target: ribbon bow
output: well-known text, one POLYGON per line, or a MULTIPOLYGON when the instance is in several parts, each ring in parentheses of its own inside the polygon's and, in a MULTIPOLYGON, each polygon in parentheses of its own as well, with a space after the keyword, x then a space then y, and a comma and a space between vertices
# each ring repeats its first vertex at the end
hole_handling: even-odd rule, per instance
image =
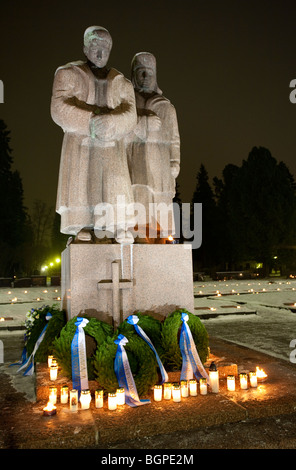
POLYGON ((180 380, 189 380, 193 378, 193 373, 197 379, 202 377, 206 378, 209 384, 209 377, 203 366, 197 351, 192 335, 191 331, 187 323, 189 317, 187 313, 182 313, 181 317, 182 321, 182 325, 180 337, 180 347, 183 361, 182 364, 181 375, 180 380))
POLYGON ((128 342, 127 338, 121 334, 113 342, 118 345, 115 358, 114 365, 114 370, 118 381, 119 387, 125 388, 125 396, 126 402, 129 406, 134 407, 150 403, 150 400, 140 400, 138 394, 129 363, 126 351, 125 351, 124 347, 128 342))
POLYGON ((163 365, 155 348, 150 339, 146 334, 143 329, 139 326, 136 324, 140 321, 137 315, 131 315, 127 318, 127 322, 132 325, 134 325, 134 327, 136 331, 143 340, 147 343, 154 353, 156 357, 157 362, 160 369, 161 374, 162 378, 161 384, 168 381, 168 375, 163 365))
POLYGON ((78 317, 75 323, 77 327, 71 344, 71 354, 72 376, 73 389, 77 389, 79 392, 83 389, 88 389, 88 380, 87 361, 86 354, 85 335, 84 328, 90 320, 82 317, 78 317))

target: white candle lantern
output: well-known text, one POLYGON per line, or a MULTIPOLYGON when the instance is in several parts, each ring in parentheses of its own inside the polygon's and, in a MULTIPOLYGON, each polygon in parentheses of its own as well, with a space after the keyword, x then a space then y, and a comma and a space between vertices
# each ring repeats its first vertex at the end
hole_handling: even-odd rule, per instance
POLYGON ((176 402, 180 402, 181 400, 181 393, 180 384, 174 383, 172 389, 172 393, 173 401, 176 402))
POLYGON ((57 379, 58 369, 58 365, 53 363, 50 367, 50 380, 55 381, 57 379))
POLYGON ((219 393, 219 373, 217 369, 216 364, 213 362, 212 362, 209 368, 209 375, 210 385, 212 393, 219 393))
POLYGON ((81 409, 88 409, 90 408, 91 396, 90 390, 86 389, 88 390, 82 390, 81 393, 80 397, 81 409))
POLYGON ((77 411, 78 411, 78 390, 76 389, 74 389, 70 391, 70 410, 74 412, 77 411))
POLYGON ((95 393, 95 407, 98 408, 102 408, 103 406, 103 390, 96 390, 95 393))
POLYGON ((164 382, 164 392, 163 390, 164 395, 164 399, 166 400, 170 400, 172 396, 172 384, 170 382, 166 382, 165 384, 164 382))
POLYGON ((155 385, 154 388, 154 401, 158 401, 158 402, 162 400, 162 385, 155 385))
POLYGON ((256 386, 257 388, 257 375, 255 371, 253 371, 249 373, 250 385, 250 386, 255 388, 256 386))
POLYGON ((48 367, 51 367, 52 363, 54 359, 55 358, 51 355, 49 355, 48 358, 48 367))
POLYGON ((117 400, 117 405, 122 406, 120 405, 125 405, 125 389, 123 388, 118 388, 116 392, 117 400))
POLYGON ((184 380, 180 382, 181 392, 181 396, 185 398, 189 396, 188 385, 188 384, 187 380, 184 380))
POLYGON ((69 390, 68 386, 65 385, 61 387, 60 400, 62 404, 67 404, 68 402, 68 390, 69 390))
POLYGON ((207 393, 207 379, 205 378, 200 378, 199 382, 200 390, 200 394, 202 395, 206 395, 207 393))
POLYGON ((117 408, 117 400, 116 393, 108 393, 108 409, 111 410, 116 410, 117 408))
POLYGON ((197 396, 197 381, 195 379, 191 379, 190 381, 189 379, 189 386, 190 396, 197 396))
POLYGON ((241 389, 246 389, 248 388, 248 384, 247 375, 246 373, 240 373, 239 378, 240 376, 240 385, 241 389))
POLYGON ((227 390, 231 391, 235 391, 235 376, 233 375, 228 375, 227 378, 227 390))
POLYGON ((49 402, 54 405, 57 403, 57 388, 55 387, 49 387, 49 402))

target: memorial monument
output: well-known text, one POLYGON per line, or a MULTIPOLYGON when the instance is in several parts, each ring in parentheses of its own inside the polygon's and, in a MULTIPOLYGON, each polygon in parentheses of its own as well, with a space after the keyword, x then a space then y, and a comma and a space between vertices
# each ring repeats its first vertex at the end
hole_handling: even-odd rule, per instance
MULTIPOLYGON (((132 83, 114 68, 107 66, 112 46, 111 34, 102 26, 93 26, 86 29, 84 36, 84 52, 86 60, 69 63, 57 69, 54 79, 51 106, 52 118, 64 131, 60 165, 56 211, 61 215, 61 232, 71 236, 62 255, 62 307, 66 310, 68 319, 80 314, 87 314, 112 323, 116 326, 130 314, 137 312, 166 315, 178 308, 183 308, 193 312, 193 282, 191 245, 151 243, 133 243, 144 236, 140 228, 150 223, 147 210, 156 203, 171 205, 175 192, 175 179, 179 173, 180 159, 180 143, 175 109, 159 90, 156 79, 156 59, 151 53, 137 53, 132 62, 132 83), (145 218, 139 218, 138 207, 144 208, 145 218)), ((172 216, 164 223, 153 206, 152 217, 156 224, 157 237, 164 230, 174 233, 174 221, 172 216)))

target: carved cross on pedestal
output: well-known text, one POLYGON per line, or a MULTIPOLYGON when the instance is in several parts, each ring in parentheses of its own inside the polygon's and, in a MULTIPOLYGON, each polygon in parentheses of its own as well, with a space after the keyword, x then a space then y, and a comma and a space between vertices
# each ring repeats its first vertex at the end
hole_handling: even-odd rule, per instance
POLYGON ((133 281, 124 279, 120 280, 120 261, 114 261, 111 265, 112 272, 112 276, 111 280, 103 280, 98 282, 98 291, 107 289, 112 290, 112 307, 113 323, 115 328, 119 327, 120 321, 120 290, 125 289, 131 289, 133 286, 133 281))

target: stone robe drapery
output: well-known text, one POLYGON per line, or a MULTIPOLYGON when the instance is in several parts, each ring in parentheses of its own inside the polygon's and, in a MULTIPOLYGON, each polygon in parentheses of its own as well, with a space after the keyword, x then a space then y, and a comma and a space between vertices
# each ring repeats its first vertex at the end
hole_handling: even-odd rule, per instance
POLYGON ((120 201, 127 205, 133 203, 133 195, 128 167, 124 138, 135 126, 137 121, 134 91, 131 82, 115 69, 111 68, 104 82, 104 93, 98 92, 100 81, 95 77, 87 63, 79 61, 71 63, 57 69, 54 80, 51 104, 51 114, 53 119, 64 131, 64 136, 61 156, 58 187, 56 210, 61 216, 61 233, 76 235, 83 228, 114 231, 118 227, 125 228, 133 226, 134 221, 116 213, 117 196, 121 196, 120 201), (103 135, 95 137, 92 131, 91 121, 100 107, 102 114, 108 114, 114 123, 114 135, 107 137, 103 135), (107 203, 113 205, 116 219, 114 223, 110 214, 102 220, 102 206, 107 203))
POLYGON ((165 223, 165 217, 161 218, 161 210, 156 214, 149 203, 160 203, 171 204, 175 194, 175 178, 171 175, 171 163, 180 163, 180 140, 176 112, 174 107, 169 100, 160 94, 156 93, 146 100, 141 94, 135 91, 138 117, 138 121, 137 125, 127 138, 127 146, 128 162, 135 202, 139 202, 145 206, 146 214, 146 224, 151 224, 151 215, 162 229, 174 233, 174 224, 172 220, 165 223), (154 115, 161 119, 161 127, 156 131, 151 119, 154 115))

